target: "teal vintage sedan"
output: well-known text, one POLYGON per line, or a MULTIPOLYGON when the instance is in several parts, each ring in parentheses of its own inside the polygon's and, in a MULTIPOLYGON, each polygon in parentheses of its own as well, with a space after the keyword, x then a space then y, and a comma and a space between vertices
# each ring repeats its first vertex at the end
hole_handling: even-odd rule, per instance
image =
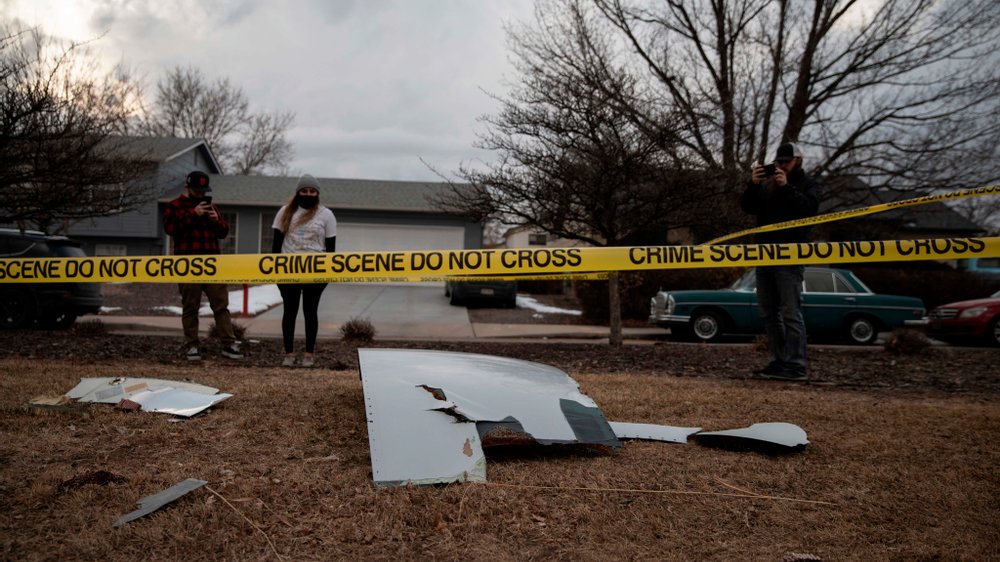
MULTIPOLYGON (((877 340, 878 333, 906 326, 914 327, 927 325, 924 303, 918 298, 874 293, 849 270, 819 267, 806 267, 804 275, 803 312, 809 337, 842 338, 853 344, 872 344, 877 340)), ((649 322, 670 329, 672 333, 704 342, 716 341, 726 334, 761 334, 765 331, 757 309, 754 271, 750 269, 728 289, 708 290, 660 291, 651 300, 649 322)))

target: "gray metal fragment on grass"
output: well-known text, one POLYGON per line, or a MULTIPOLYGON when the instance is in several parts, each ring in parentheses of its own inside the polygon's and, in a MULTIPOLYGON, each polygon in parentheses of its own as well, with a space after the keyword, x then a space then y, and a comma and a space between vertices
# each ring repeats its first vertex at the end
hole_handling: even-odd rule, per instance
POLYGON ((207 481, 189 478, 153 495, 142 498, 137 502, 141 508, 120 517, 113 523, 112 527, 117 527, 149 514, 191 492, 207 484, 207 481))

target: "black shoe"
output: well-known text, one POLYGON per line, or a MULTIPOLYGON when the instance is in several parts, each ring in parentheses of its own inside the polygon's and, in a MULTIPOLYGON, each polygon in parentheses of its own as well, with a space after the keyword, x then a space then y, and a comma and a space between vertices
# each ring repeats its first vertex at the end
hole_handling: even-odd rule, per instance
POLYGON ((197 346, 190 346, 184 354, 188 361, 201 361, 201 356, 199 350, 197 346))
POLYGON ((756 369, 751 372, 755 375, 777 375, 785 370, 780 364, 773 362, 762 368, 756 369))
POLYGON ((807 374, 803 371, 791 369, 784 369, 777 373, 767 374, 762 374, 761 377, 770 380, 799 381, 805 381, 808 379, 807 374))
POLYGON ((240 350, 238 343, 235 343, 221 350, 222 355, 230 359, 235 359, 239 360, 244 358, 244 354, 240 350))

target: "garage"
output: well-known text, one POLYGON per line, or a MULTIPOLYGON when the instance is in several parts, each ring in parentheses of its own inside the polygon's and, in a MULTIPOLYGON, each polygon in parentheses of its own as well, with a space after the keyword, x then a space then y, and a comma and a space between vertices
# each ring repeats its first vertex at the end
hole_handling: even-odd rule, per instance
POLYGON ((361 251, 404 251, 464 249, 465 229, 461 227, 437 225, 415 225, 339 222, 337 234, 337 250, 346 252, 361 251))

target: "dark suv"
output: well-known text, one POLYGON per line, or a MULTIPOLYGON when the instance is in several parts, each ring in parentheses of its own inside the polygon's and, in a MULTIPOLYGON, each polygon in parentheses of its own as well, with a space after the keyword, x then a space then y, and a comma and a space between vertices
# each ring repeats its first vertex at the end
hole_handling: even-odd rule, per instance
MULTIPOLYGON (((62 283, 0 283, 0 328, 14 329, 31 327, 36 325, 46 328, 66 329, 70 327, 81 314, 98 313, 103 302, 99 283, 88 283, 66 282, 62 283)), ((86 257, 78 242, 62 236, 47 235, 42 232, 0 228, 0 258, 86 257)))

